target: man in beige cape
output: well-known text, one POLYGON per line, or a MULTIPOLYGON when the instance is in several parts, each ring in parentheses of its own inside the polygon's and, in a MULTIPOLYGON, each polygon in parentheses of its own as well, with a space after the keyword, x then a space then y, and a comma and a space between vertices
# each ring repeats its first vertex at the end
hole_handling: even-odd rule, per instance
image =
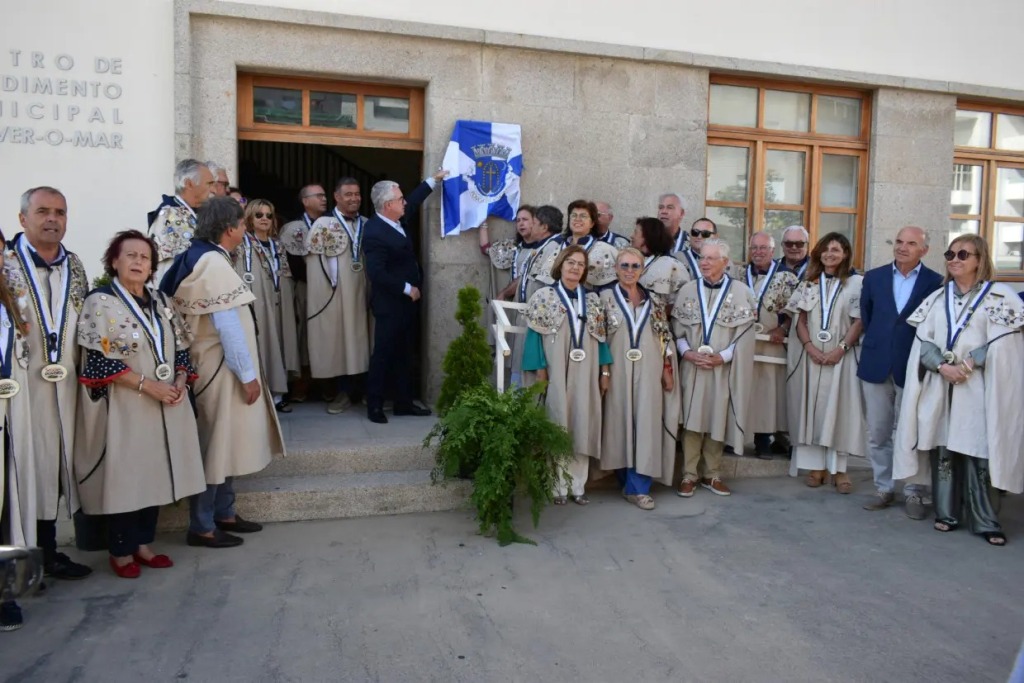
POLYGON ((271 394, 261 376, 254 318, 249 306, 255 298, 232 266, 229 254, 241 244, 245 231, 242 206, 229 197, 211 198, 199 212, 195 238, 189 250, 177 257, 161 283, 161 290, 171 297, 194 335, 190 350, 198 376, 194 388, 200 444, 208 489, 190 499, 190 527, 186 538, 188 545, 217 548, 241 545, 242 539, 227 532, 247 533, 262 530, 262 525, 243 519, 235 513, 232 478, 261 471, 275 455, 284 455, 284 446, 271 394))
POLYGON ((728 496, 731 492, 719 476, 720 461, 727 441, 737 453, 742 453, 747 425, 748 396, 751 389, 754 338, 753 327, 756 305, 752 292, 746 285, 728 277, 729 247, 724 241, 712 238, 704 241, 701 252, 700 267, 702 277, 683 286, 678 294, 671 314, 679 352, 682 358, 680 376, 683 399, 682 423, 683 427, 684 475, 677 493, 682 497, 692 497, 697 484, 717 495, 728 496))
POLYGON ((187 250, 194 235, 196 224, 196 212, 209 197, 213 196, 218 186, 214 175, 205 163, 192 159, 184 159, 176 165, 174 173, 174 196, 163 195, 161 204, 148 215, 149 235, 157 245, 159 262, 155 265, 155 279, 158 283, 176 255, 187 250))
POLYGON ((72 561, 67 555, 56 551, 56 520, 61 510, 59 499, 64 498, 64 513, 69 518, 79 507, 72 462, 78 391, 76 371, 79 352, 76 337, 77 323, 88 286, 85 270, 78 256, 66 250, 62 244, 67 225, 67 201, 60 191, 51 187, 36 187, 21 195, 19 221, 23 230, 8 243, 4 261, 4 269, 8 284, 29 326, 27 343, 29 350, 28 385, 21 388, 29 393, 31 404, 32 449, 34 454, 35 478, 36 541, 43 551, 45 575, 63 579, 80 579, 92 572, 90 568, 72 561))

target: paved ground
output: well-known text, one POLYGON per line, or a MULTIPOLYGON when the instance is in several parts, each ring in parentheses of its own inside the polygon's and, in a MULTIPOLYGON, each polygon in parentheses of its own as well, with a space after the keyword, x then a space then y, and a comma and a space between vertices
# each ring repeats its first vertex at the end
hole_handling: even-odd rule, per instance
POLYGON ((476 534, 470 515, 462 512, 272 525, 238 549, 215 551, 187 548, 177 535, 160 540, 179 565, 170 570, 146 570, 137 581, 117 580, 105 566, 103 554, 86 556, 98 572, 83 583, 57 583, 47 594, 24 602, 28 624, 19 632, 0 635, 0 676, 7 681, 415 681, 1004 681, 1024 631, 1024 500, 1008 498, 1002 515, 1012 542, 1000 550, 963 531, 945 535, 905 518, 898 508, 875 514, 861 511, 868 473, 857 473, 860 493, 846 497, 788 479, 732 481, 737 495, 725 500, 701 491, 689 501, 661 492, 656 512, 639 512, 608 491, 596 493, 592 506, 549 509, 532 535, 540 545, 503 547, 476 534))

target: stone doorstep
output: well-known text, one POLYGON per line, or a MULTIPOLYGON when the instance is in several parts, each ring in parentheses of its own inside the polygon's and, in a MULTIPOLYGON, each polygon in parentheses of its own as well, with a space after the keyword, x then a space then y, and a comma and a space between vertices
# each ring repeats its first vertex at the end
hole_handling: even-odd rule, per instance
POLYGON ((257 473, 248 475, 248 479, 319 475, 324 475, 413 470, 430 470, 435 463, 435 449, 423 448, 420 443, 407 440, 396 441, 378 441, 366 444, 329 447, 299 448, 290 449, 286 457, 275 457, 268 467, 257 473))

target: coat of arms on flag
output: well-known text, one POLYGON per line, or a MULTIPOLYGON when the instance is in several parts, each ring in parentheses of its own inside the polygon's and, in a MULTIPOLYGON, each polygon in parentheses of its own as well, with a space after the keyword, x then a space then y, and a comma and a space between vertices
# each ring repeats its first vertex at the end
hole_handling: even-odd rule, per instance
POLYGON ((513 221, 519 206, 522 166, 521 127, 517 124, 512 124, 457 120, 441 167, 450 173, 443 184, 442 219, 442 238, 476 228, 490 215, 513 221))

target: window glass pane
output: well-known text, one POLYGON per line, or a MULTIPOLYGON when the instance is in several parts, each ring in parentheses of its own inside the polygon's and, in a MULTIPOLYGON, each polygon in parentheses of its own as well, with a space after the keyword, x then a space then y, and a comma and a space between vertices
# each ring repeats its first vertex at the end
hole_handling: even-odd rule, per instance
POLYGON ((997 115, 997 132, 996 147, 1000 149, 1020 151, 1024 151, 1024 116, 1018 116, 1003 114, 997 115))
POLYGON ((827 213, 823 212, 820 215, 818 233, 819 238, 830 232, 837 232, 844 235, 850 241, 851 245, 855 244, 855 239, 854 230, 856 218, 854 214, 827 213))
POLYGON ((822 206, 829 207, 855 208, 857 204, 859 158, 855 156, 827 154, 822 154, 821 193, 820 202, 822 206))
POLYGON ((953 219, 951 221, 947 239, 945 244, 939 245, 944 249, 955 238, 964 234, 978 234, 981 223, 977 220, 959 220, 953 219))
POLYGON ((807 93, 801 93, 771 90, 766 90, 763 128, 803 132, 809 131, 811 94, 807 93))
POLYGON ((821 95, 818 97, 815 133, 848 136, 859 136, 861 125, 861 99, 821 95))
POLYGON ((995 222, 995 242, 993 246, 993 256, 997 270, 1011 270, 1015 271, 1024 269, 1024 263, 1022 263, 1022 241, 1024 241, 1024 223, 995 222))
POLYGON ((1010 168, 998 168, 997 175, 996 200, 995 215, 1007 217, 1024 217, 1024 169, 1010 168))
POLYGON ((752 127, 757 127, 758 92, 756 88, 712 84, 710 90, 709 123, 714 124, 731 126, 752 127))
POLYGON ((364 129, 368 130, 399 133, 409 133, 409 100, 404 98, 398 98, 374 96, 366 96, 364 100, 364 129))
POLYGON ((747 210, 742 208, 708 206, 706 210, 707 217, 714 221, 718 230, 719 237, 727 242, 730 247, 730 259, 735 262, 743 262, 745 258, 745 253, 747 229, 747 210))
POLYGON ((983 168, 982 165, 954 164, 953 188, 951 192, 951 213, 977 215, 981 213, 983 168))
POLYGON ((766 154, 766 169, 764 195, 765 204, 790 204, 795 205, 804 203, 804 183, 805 153, 797 151, 768 150, 766 154))
POLYGON ((991 121, 991 113, 966 110, 956 110, 954 143, 958 146, 981 147, 986 148, 990 147, 991 121))
POLYGON ((802 211, 773 210, 766 210, 764 214, 764 224, 762 229, 770 232, 775 239, 777 245, 777 249, 781 247, 782 233, 785 228, 794 225, 803 225, 804 215, 802 211))
POLYGON ((357 97, 353 94, 349 94, 314 91, 310 93, 310 125, 337 128, 355 129, 357 116, 357 97))
POLYGON ((707 199, 721 201, 747 202, 749 191, 748 179, 749 171, 749 149, 745 147, 739 147, 716 145, 709 145, 708 150, 708 180, 707 199))
POLYGON ((258 123, 267 123, 289 125, 302 125, 302 90, 296 90, 255 86, 253 90, 253 99, 254 121, 258 123))

